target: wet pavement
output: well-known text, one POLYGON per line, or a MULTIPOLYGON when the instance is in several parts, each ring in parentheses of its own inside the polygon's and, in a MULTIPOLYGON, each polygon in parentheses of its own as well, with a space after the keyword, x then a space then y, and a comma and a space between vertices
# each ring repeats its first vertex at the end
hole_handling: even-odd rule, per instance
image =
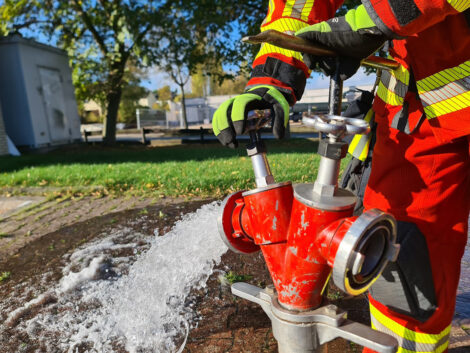
POLYGON ((467 243, 466 250, 462 260, 460 280, 458 289, 458 293, 457 297, 455 317, 457 321, 461 321, 466 319, 466 326, 470 329, 470 239, 467 243))
MULTIPOLYGON (((62 315, 66 318, 60 322, 70 325, 78 317, 94 318, 89 312, 114 311, 93 301, 83 304, 78 299, 87 297, 87 290, 103 286, 107 288, 118 280, 118 269, 123 271, 134 262, 142 262, 144 250, 148 248, 148 241, 157 232, 161 235, 169 231, 175 220, 182 215, 193 211, 199 205, 174 200, 122 199, 84 197, 76 200, 43 200, 31 209, 27 206, 0 222, 0 227, 8 236, 0 239, 0 258, 7 261, 0 271, 11 271, 11 277, 0 285, 0 313, 0 326, 12 308, 25 308, 8 317, 15 318, 7 331, 0 330, 0 349, 1 353, 20 352, 36 352, 37 347, 43 347, 42 351, 66 351, 57 348, 60 339, 65 340, 62 327, 53 334, 58 322, 57 317, 62 315), (90 247, 96 239, 95 249, 106 248, 103 256, 109 256, 108 260, 99 264, 90 259, 81 260, 74 254, 90 247), (64 278, 78 284, 74 290, 69 290, 67 296, 44 296, 54 283, 63 288, 64 278), (90 274, 95 264, 98 269, 97 276, 90 274), (86 281, 81 279, 87 272, 92 280, 86 281), (122 232, 124 236, 110 232, 110 228, 122 232), (106 239, 109 233, 115 234, 116 239, 106 239), (62 267, 71 271, 63 273, 62 267), (68 296, 77 296, 73 301, 68 296), (24 296, 16 295, 19 290, 24 296), (46 349, 55 346, 56 350, 46 349)), ((253 285, 265 286, 270 280, 261 255, 248 256, 226 253, 205 287, 192 292, 191 296, 184 301, 196 314, 186 341, 184 353, 243 352, 277 352, 277 346, 272 334, 269 321, 260 308, 247 301, 234 298, 222 280, 228 272, 248 277, 253 285)), ((462 263, 461 281, 459 285, 455 319, 451 332, 450 353, 470 353, 470 243, 468 243, 462 263)), ((365 323, 368 319, 367 302, 364 296, 353 298, 343 298, 334 290, 329 289, 327 298, 348 311, 351 319, 365 323)), ((359 353, 361 349, 341 339, 330 344, 322 353, 359 353)), ((77 336, 65 337, 77 343, 78 352, 89 351, 94 344, 91 338, 87 340, 77 336)), ((116 346, 102 352, 133 352, 115 340, 116 346)), ((7 206, 20 205, 26 200, 10 198, 7 206)), ((153 263, 151 271, 141 271, 155 274, 161 266, 153 263)), ((78 322, 74 327, 81 329, 80 333, 91 331, 78 322)), ((116 301, 117 307, 122 307, 121 302, 105 297, 104 303, 116 301)), ((173 295, 165 304, 176 304, 173 295)), ((109 316, 95 315, 98 321, 109 316)), ((152 281, 139 280, 139 284, 148 284, 152 281)), ((137 312, 133 310, 131 315, 128 311, 125 316, 131 317, 137 312)), ((182 341, 177 341, 177 346, 184 345, 182 341)), ((172 235, 167 241, 178 238, 172 235)), ((174 256, 179 259, 192 257, 174 256)), ((190 229, 202 228, 194 225, 190 229)), ((195 244, 206 244, 199 240, 195 244)), ((164 253, 175 253, 167 249, 164 253)), ((101 253, 92 258, 100 258, 101 253)), ((106 295, 113 292, 105 290, 106 295)), ((199 253, 193 249, 190 253, 199 253)))

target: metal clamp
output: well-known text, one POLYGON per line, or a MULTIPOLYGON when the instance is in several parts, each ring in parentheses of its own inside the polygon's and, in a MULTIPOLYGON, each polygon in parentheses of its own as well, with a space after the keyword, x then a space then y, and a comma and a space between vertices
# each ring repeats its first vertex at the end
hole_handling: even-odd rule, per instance
POLYGON ((308 126, 310 126, 321 132, 328 133, 337 136, 341 135, 366 134, 370 131, 370 126, 365 120, 353 118, 349 118, 335 115, 328 115, 324 116, 303 117, 302 123, 308 126))

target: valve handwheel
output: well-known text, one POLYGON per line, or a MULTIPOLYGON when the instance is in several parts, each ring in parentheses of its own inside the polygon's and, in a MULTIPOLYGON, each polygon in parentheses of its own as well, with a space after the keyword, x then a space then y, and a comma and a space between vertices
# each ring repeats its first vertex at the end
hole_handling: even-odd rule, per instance
POLYGON ((303 124, 310 126, 314 128, 320 132, 331 134, 335 136, 340 137, 347 135, 362 134, 366 134, 370 132, 370 128, 369 123, 361 119, 350 118, 334 115, 325 115, 327 116, 322 116, 304 117, 302 120, 303 124))

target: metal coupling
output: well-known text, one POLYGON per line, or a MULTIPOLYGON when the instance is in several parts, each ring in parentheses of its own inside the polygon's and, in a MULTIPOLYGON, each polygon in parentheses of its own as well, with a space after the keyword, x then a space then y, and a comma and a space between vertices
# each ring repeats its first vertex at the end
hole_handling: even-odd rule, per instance
POLYGON ((290 311, 281 307, 277 299, 277 294, 270 289, 266 290, 243 282, 232 284, 231 290, 233 294, 237 296, 259 304, 271 320, 274 336, 278 342, 279 353, 315 353, 321 345, 340 337, 380 353, 392 353, 396 352, 398 344, 395 338, 364 325, 347 319, 347 313, 332 304, 309 311, 300 312, 290 311))

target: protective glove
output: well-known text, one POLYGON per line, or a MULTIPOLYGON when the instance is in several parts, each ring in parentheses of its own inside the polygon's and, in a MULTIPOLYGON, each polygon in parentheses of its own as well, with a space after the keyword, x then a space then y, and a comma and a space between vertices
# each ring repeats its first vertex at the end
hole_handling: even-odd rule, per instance
POLYGON ((234 148, 238 146, 236 135, 241 134, 245 131, 248 112, 253 110, 272 109, 273 117, 273 133, 278 138, 283 138, 289 117, 289 104, 284 94, 272 86, 264 85, 260 85, 252 88, 240 95, 226 101, 215 111, 212 122, 214 133, 222 144, 229 147, 234 148))
MULTIPOLYGON (((361 60, 369 56, 382 46, 388 38, 384 33, 379 30, 368 14, 364 6, 360 5, 355 9, 349 10, 344 17, 338 17, 303 28, 296 32, 295 35, 317 44, 321 44, 330 48, 339 54, 339 69, 341 79, 345 80, 350 77, 358 70, 361 60)), ((310 69, 314 69, 318 66, 326 75, 332 76, 336 69, 336 58, 330 57, 319 57, 308 54, 304 54, 303 58, 305 63, 310 69)))

